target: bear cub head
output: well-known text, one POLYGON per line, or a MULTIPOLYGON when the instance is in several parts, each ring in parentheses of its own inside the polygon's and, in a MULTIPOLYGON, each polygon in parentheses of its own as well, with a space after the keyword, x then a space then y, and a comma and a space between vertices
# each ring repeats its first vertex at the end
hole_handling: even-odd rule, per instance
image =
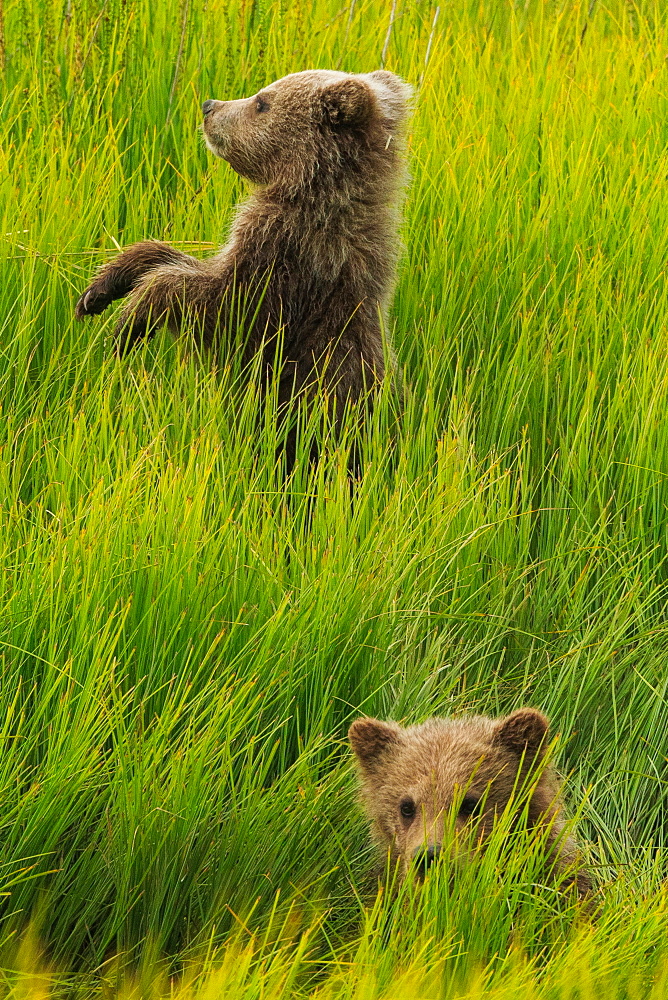
POLYGON ((327 70, 311 70, 288 75, 264 88, 252 97, 228 101, 208 100, 203 103, 205 141, 211 151, 228 162, 237 173, 257 184, 268 185, 282 182, 294 188, 343 171, 350 182, 350 163, 375 151, 380 154, 400 144, 398 133, 409 111, 411 88, 397 76, 383 70, 365 74, 350 74, 327 70))
MULTIPOLYGON (((404 728, 395 723, 360 717, 350 726, 349 739, 356 758, 363 799, 375 840, 392 854, 404 874, 413 866, 420 877, 442 851, 462 861, 472 839, 483 846, 492 831, 494 820, 524 786, 529 794, 528 825, 545 828, 552 866, 557 870, 578 861, 578 850, 571 838, 559 836, 564 826, 555 775, 543 760, 547 744, 548 720, 538 710, 524 708, 498 720, 477 716, 454 719, 433 718, 420 725, 404 728)), ((584 893, 591 887, 585 872, 575 878, 579 890, 584 893)), ((518 810, 523 806, 521 793, 518 799, 518 810)))

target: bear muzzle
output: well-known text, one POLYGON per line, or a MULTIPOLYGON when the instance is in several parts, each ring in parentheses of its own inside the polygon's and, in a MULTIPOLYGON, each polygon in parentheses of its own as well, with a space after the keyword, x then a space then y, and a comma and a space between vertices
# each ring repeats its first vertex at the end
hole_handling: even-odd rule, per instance
POLYGON ((205 117, 213 111, 217 105, 221 105, 223 102, 218 101, 211 99, 209 99, 202 103, 202 111, 205 117))
POLYGON ((441 854, 441 846, 438 844, 423 847, 419 847, 414 850, 412 856, 413 864, 416 869, 419 876, 424 876, 428 870, 441 854))
POLYGON ((203 120, 201 128, 204 134, 206 145, 213 154, 222 158, 226 158, 226 154, 229 144, 229 131, 231 122, 234 116, 230 114, 230 108, 234 109, 235 102, 228 102, 210 99, 202 103, 203 120))

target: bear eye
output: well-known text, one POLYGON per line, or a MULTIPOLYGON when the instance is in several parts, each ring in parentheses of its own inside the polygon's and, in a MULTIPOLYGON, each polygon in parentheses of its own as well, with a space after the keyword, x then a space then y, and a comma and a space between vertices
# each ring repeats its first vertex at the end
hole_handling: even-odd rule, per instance
POLYGON ((258 113, 265 112, 269 110, 269 106, 268 102, 261 97, 258 96, 256 99, 256 109, 258 113))
POLYGON ((414 801, 410 798, 406 798, 400 802, 400 810, 401 816, 405 819, 411 819, 414 817, 416 809, 414 801))
POLYGON ((469 817, 477 815, 480 810, 480 800, 472 796, 465 796, 459 809, 459 815, 462 817, 469 817))

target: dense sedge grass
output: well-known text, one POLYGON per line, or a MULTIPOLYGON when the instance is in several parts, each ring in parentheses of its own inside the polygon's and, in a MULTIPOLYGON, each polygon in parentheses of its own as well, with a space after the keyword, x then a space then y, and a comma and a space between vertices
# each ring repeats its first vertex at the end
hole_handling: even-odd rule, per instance
POLYGON ((668 135, 667 25, 661 3, 569 3, 493 0, 440 5, 399 0, 389 35, 391 4, 250 0, 4 1, 0 119, 0 526, 1 928, 7 992, 38 993, 96 989, 102 976, 111 992, 248 997, 512 996, 517 997, 663 996, 668 757, 666 584, 668 352, 666 280, 668 135), (376 69, 387 41, 387 65, 419 88, 409 139, 413 179, 406 206, 405 250, 392 327, 407 386, 402 409, 387 390, 364 437, 365 472, 351 499, 344 442, 329 446, 316 469, 301 461, 288 481, 275 465, 276 411, 238 371, 233 349, 219 372, 164 337, 122 364, 110 356, 110 318, 74 325, 72 303, 94 269, 117 245, 153 235, 206 254, 223 235, 244 186, 225 164, 211 162, 195 129, 201 99, 243 95, 287 72, 312 66, 376 69), (343 737, 359 711, 416 722, 434 713, 506 711, 527 702, 553 718, 557 759, 604 890, 596 922, 545 887, 531 890, 538 845, 518 844, 502 864, 494 851, 473 871, 376 897, 372 862, 343 737))

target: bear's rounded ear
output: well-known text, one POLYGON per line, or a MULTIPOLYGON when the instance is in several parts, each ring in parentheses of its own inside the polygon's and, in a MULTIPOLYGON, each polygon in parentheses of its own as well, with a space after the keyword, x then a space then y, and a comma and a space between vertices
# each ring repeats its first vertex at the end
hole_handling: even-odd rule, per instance
POLYGON ((353 750, 362 769, 369 771, 373 770, 382 758, 400 742, 401 727, 392 722, 384 722, 371 718, 359 718, 351 724, 348 734, 349 741, 353 750))
POLYGON ((396 127, 402 124, 412 109, 413 88, 405 81, 394 74, 384 70, 378 70, 365 75, 371 85, 378 102, 381 113, 391 127, 396 127))
POLYGON ((515 753, 520 756, 524 754, 527 761, 543 757, 546 747, 549 722, 545 716, 537 710, 529 708, 523 708, 513 712, 497 723, 494 736, 494 743, 503 747, 515 753))
POLYGON ((336 82, 323 89, 322 96, 322 108, 325 119, 331 126, 350 126, 363 124, 370 117, 372 106, 372 95, 370 89, 362 80, 350 77, 336 82))

